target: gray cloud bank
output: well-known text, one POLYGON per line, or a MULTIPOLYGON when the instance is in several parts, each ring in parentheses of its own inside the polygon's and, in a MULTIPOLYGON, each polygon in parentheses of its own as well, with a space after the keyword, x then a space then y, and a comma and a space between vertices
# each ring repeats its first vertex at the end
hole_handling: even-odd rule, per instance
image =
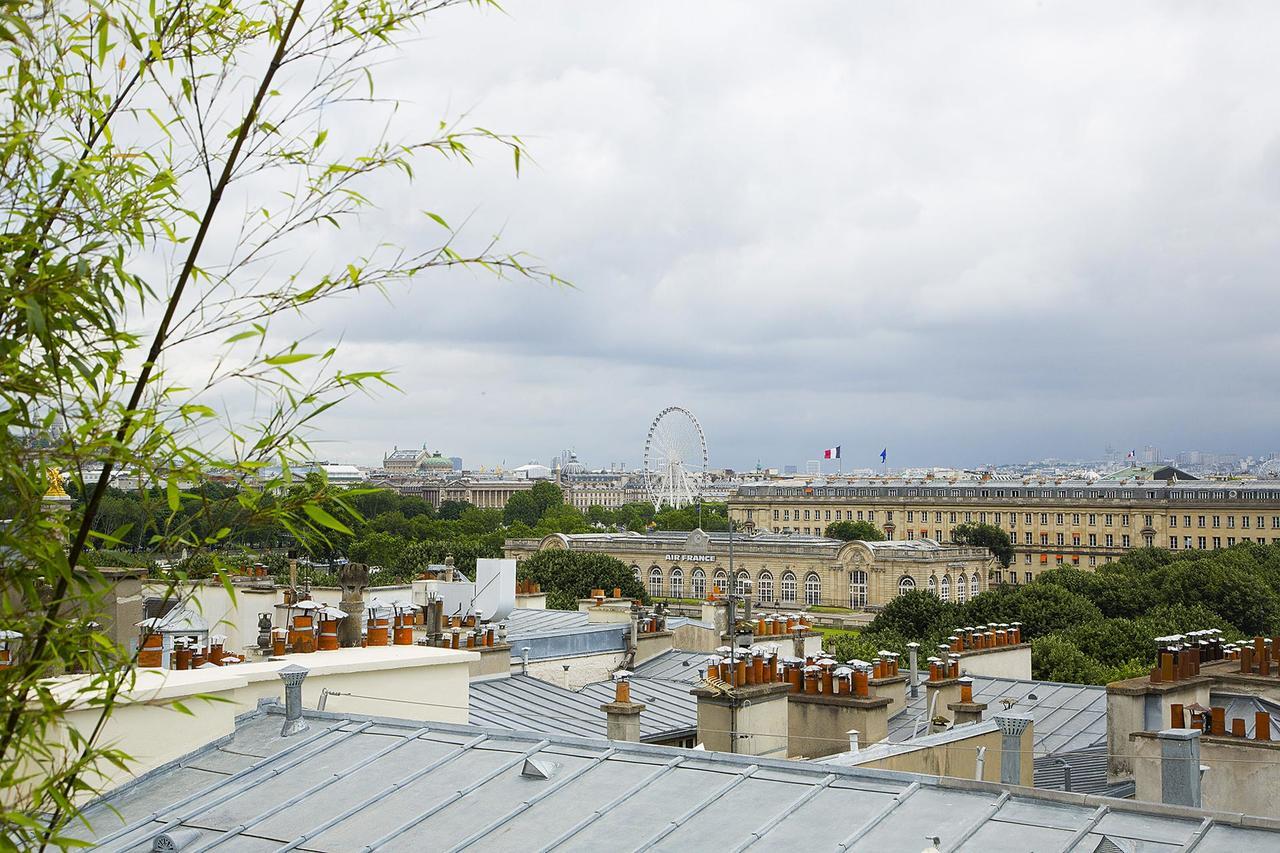
POLYGON ((459 8, 442 14, 383 71, 383 93, 405 100, 393 127, 404 136, 466 110, 469 122, 524 135, 538 160, 515 179, 508 158, 494 148, 470 168, 425 161, 415 182, 381 187, 382 207, 358 227, 411 245, 429 235, 423 208, 467 224, 468 240, 502 231, 504 246, 530 250, 577 287, 562 290, 468 273, 438 274, 384 299, 361 296, 311 312, 302 331, 341 340, 350 367, 393 367, 405 394, 353 400, 325 420, 320 453, 370 463, 393 444, 423 442, 477 464, 548 459, 558 447, 575 447, 588 463, 638 462, 647 421, 666 404, 685 404, 703 421, 717 466, 796 463, 839 441, 853 465, 870 465, 885 444, 898 464, 959 464, 1099 452, 1106 443, 1266 451, 1278 413, 1271 387, 1278 353, 1275 274, 1280 243, 1280 75, 1274 57, 1278 4, 1096 3, 983 4, 666 2, 629 4, 516 0, 505 15, 459 8))

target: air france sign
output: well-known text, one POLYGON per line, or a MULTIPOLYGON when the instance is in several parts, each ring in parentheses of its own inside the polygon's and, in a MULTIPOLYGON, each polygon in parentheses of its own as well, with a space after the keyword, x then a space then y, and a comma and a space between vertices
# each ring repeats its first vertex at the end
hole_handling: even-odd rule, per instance
POLYGON ((665 554, 664 559, 669 562, 709 563, 715 562, 717 558, 713 555, 699 555, 677 554, 665 554))

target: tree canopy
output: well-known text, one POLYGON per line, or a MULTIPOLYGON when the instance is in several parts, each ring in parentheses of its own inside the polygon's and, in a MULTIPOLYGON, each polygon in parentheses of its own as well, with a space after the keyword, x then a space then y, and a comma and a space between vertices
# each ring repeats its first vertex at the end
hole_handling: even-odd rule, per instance
POLYGON ((624 597, 648 601, 647 593, 626 564, 608 555, 560 550, 543 550, 521 561, 518 566, 518 578, 539 583, 547 596, 547 607, 551 609, 576 610, 578 599, 589 597, 592 590, 598 588, 611 592, 615 588, 621 588, 624 597))
POLYGON ((881 541, 885 538, 883 534, 873 523, 863 520, 857 521, 837 521, 827 526, 825 533, 826 537, 850 541, 881 541))
POLYGON ((987 547, 1006 568, 1013 558, 1013 546, 1009 536, 1004 530, 994 525, 979 523, 961 523, 952 530, 952 541, 957 544, 987 547))
POLYGON ((1031 585, 1002 584, 964 603, 944 602, 931 593, 915 590, 893 599, 860 636, 838 639, 834 653, 842 659, 865 657, 884 647, 904 652, 906 643, 915 640, 929 649, 961 626, 1021 621, 1024 637, 1032 642, 1034 677, 1048 680, 1099 684, 1144 673, 1153 665, 1154 637, 1212 627, 1222 629, 1229 639, 1274 634, 1280 622, 1280 546, 1249 543, 1222 550, 1172 552, 1156 549, 1135 550, 1093 571, 1064 567, 1043 572, 1031 585))

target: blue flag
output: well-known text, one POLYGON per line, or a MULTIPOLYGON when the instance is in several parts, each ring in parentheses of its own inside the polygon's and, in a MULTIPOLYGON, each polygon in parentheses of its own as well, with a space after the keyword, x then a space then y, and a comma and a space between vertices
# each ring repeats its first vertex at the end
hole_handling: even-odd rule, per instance
POLYGON ((887 459, 887 447, 881 450, 880 458, 883 464, 887 459))

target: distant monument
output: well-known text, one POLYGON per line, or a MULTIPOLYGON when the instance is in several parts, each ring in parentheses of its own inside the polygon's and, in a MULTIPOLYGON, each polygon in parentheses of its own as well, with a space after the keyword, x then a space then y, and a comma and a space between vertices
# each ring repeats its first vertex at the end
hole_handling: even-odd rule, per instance
POLYGON ((349 563, 340 567, 338 571, 338 579, 342 594, 340 607, 348 616, 338 622, 339 646, 343 648, 354 648, 362 646, 362 628, 365 622, 365 609, 363 594, 369 582, 369 570, 367 564, 349 563))

